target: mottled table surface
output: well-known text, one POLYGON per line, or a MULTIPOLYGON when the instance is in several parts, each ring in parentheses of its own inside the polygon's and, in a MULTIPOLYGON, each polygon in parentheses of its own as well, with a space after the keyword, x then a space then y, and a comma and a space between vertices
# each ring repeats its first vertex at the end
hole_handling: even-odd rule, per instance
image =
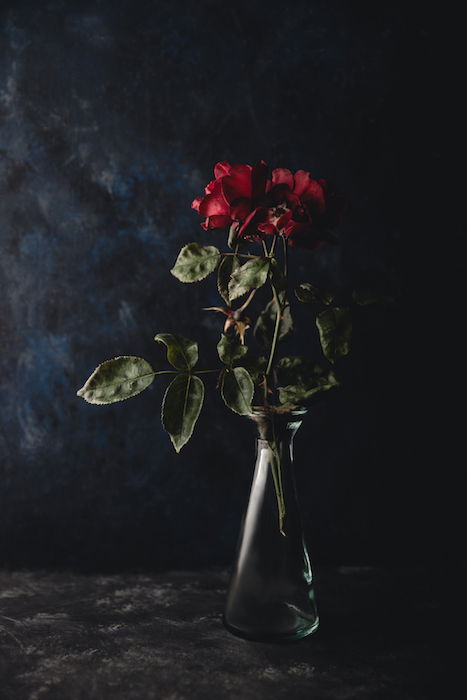
POLYGON ((421 569, 390 570, 358 567, 315 568, 316 589, 321 619, 320 630, 310 637, 295 643, 271 644, 248 642, 231 635, 222 625, 222 613, 228 576, 225 570, 181 571, 101 575, 43 571, 0 572, 0 700, 150 700, 283 698, 294 699, 420 700, 438 696, 446 674, 442 653, 444 644, 439 626, 440 606, 436 583, 421 569))

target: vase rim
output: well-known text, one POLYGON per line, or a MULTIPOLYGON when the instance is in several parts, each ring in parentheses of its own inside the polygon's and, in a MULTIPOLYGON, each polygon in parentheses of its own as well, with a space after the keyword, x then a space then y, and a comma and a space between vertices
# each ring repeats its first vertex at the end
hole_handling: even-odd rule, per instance
POLYGON ((298 406, 296 408, 284 411, 276 411, 274 406, 261 406, 252 406, 252 411, 249 415, 250 417, 261 416, 261 415, 265 416, 304 416, 308 411, 308 407, 298 406))

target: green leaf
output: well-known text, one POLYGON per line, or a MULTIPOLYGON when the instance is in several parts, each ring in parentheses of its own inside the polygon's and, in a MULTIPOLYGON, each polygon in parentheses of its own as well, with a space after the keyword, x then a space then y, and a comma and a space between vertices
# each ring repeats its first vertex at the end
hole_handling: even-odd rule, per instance
POLYGON ((271 262, 270 275, 272 283, 276 291, 280 297, 285 293, 287 286, 287 281, 285 276, 284 271, 277 258, 272 258, 271 262))
POLYGON ((247 354, 248 350, 247 346, 243 345, 231 336, 225 334, 221 334, 221 337, 217 347, 219 357, 222 362, 230 367, 234 361, 239 360, 247 354))
POLYGON ((335 293, 329 289, 321 290, 313 284, 306 282, 304 282, 299 284, 295 291, 295 295, 298 300, 303 303, 315 303, 320 302, 327 305, 331 304, 335 297, 335 293))
POLYGON ((250 357, 247 355, 241 363, 241 364, 248 372, 252 379, 255 384, 260 384, 264 379, 264 373, 267 366, 268 361, 266 357, 262 356, 258 357, 250 357))
POLYGON ((204 384, 199 377, 187 374, 180 374, 169 385, 165 393, 162 406, 162 425, 169 435, 176 451, 180 452, 181 448, 188 442, 192 434, 202 406, 204 397, 204 384))
POLYGON ((201 246, 198 242, 193 242, 183 247, 178 256, 175 264, 170 272, 179 280, 185 283, 189 283, 202 280, 215 270, 220 260, 220 251, 214 246, 201 246))
POLYGON ((258 288, 266 283, 270 264, 268 259, 260 257, 248 260, 248 261, 232 273, 229 285, 229 293, 231 301, 243 295, 252 289, 258 288))
POLYGON ((229 285, 231 274, 240 268, 240 261, 235 255, 226 255, 222 260, 218 268, 217 285, 219 293, 228 306, 231 307, 231 301, 229 291, 229 285))
POLYGON ((242 415, 246 415, 251 413, 251 403, 253 398, 254 388, 253 382, 247 370, 242 367, 237 367, 231 370, 227 370, 223 373, 221 385, 221 395, 226 405, 233 411, 242 415))
POLYGON ((310 358, 303 356, 288 356, 280 359, 275 368, 277 383, 282 386, 288 385, 292 385, 301 383, 306 384, 312 383, 314 378, 322 373, 322 369, 315 364, 310 358))
POLYGON ((136 395, 149 386, 154 381, 154 371, 149 363, 142 358, 130 356, 122 356, 104 362, 98 366, 77 394, 88 402, 94 404, 109 404, 127 399, 136 395))
POLYGON ((344 356, 350 352, 350 345, 352 330, 352 323, 350 311, 346 308, 336 307, 332 307, 321 312, 316 319, 316 324, 318 328, 322 349, 325 356, 331 363, 344 356))
POLYGON ((192 369, 198 361, 198 343, 190 340, 178 335, 164 333, 160 333, 155 336, 154 341, 165 344, 167 348, 167 358, 171 365, 179 370, 184 371, 192 369))
POLYGON ((228 243, 229 248, 234 249, 239 242, 241 240, 237 238, 237 233, 239 229, 240 226, 238 222, 233 222, 230 226, 229 230, 228 239, 227 243, 228 243))
MULTIPOLYGON (((271 300, 260 314, 254 328, 254 335, 257 341, 266 349, 270 348, 272 342, 277 313, 277 306, 274 300, 271 300)), ((293 332, 293 321, 290 310, 290 306, 287 302, 285 306, 282 310, 279 329, 278 342, 285 339, 293 332)))
POLYGON ((280 403, 284 404, 288 403, 303 404, 317 393, 331 389, 340 385, 332 370, 325 370, 319 365, 314 363, 308 358, 300 356, 283 357, 276 366, 276 374, 279 387, 279 399, 280 403))
POLYGON ((240 224, 237 222, 233 222, 229 229, 228 239, 227 243, 230 249, 235 251, 244 249, 248 245, 248 241, 242 238, 238 237, 238 232, 240 228, 240 224))
POLYGON ((307 388, 302 385, 290 385, 283 387, 279 387, 279 400, 281 404, 298 404, 302 405, 310 401, 311 398, 320 392, 326 391, 340 385, 336 380, 307 388))

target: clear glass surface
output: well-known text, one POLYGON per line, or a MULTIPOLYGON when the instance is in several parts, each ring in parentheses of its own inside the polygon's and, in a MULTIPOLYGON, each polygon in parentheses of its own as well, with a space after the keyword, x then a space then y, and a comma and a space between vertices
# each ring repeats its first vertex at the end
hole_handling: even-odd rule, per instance
POLYGON ((293 439, 306 413, 305 409, 279 415, 273 414, 264 409, 256 409, 250 417, 256 422, 258 433, 256 444, 256 461, 249 501, 242 523, 236 560, 231 577, 224 614, 224 624, 233 633, 249 639, 268 641, 282 641, 299 639, 317 630, 319 620, 315 600, 310 560, 304 539, 294 474, 293 453, 293 439), (282 522, 279 516, 278 485, 279 477, 285 512, 282 522))

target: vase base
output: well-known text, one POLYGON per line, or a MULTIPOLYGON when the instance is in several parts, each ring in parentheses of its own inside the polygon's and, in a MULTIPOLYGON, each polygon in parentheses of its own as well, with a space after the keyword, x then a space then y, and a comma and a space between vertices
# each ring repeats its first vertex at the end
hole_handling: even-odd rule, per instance
POLYGON ((250 641, 277 643, 298 641, 316 632, 319 626, 319 618, 317 618, 312 625, 303 626, 292 632, 280 633, 272 633, 257 631, 240 629, 233 626, 228 623, 224 615, 223 620, 224 627, 234 635, 250 641))

